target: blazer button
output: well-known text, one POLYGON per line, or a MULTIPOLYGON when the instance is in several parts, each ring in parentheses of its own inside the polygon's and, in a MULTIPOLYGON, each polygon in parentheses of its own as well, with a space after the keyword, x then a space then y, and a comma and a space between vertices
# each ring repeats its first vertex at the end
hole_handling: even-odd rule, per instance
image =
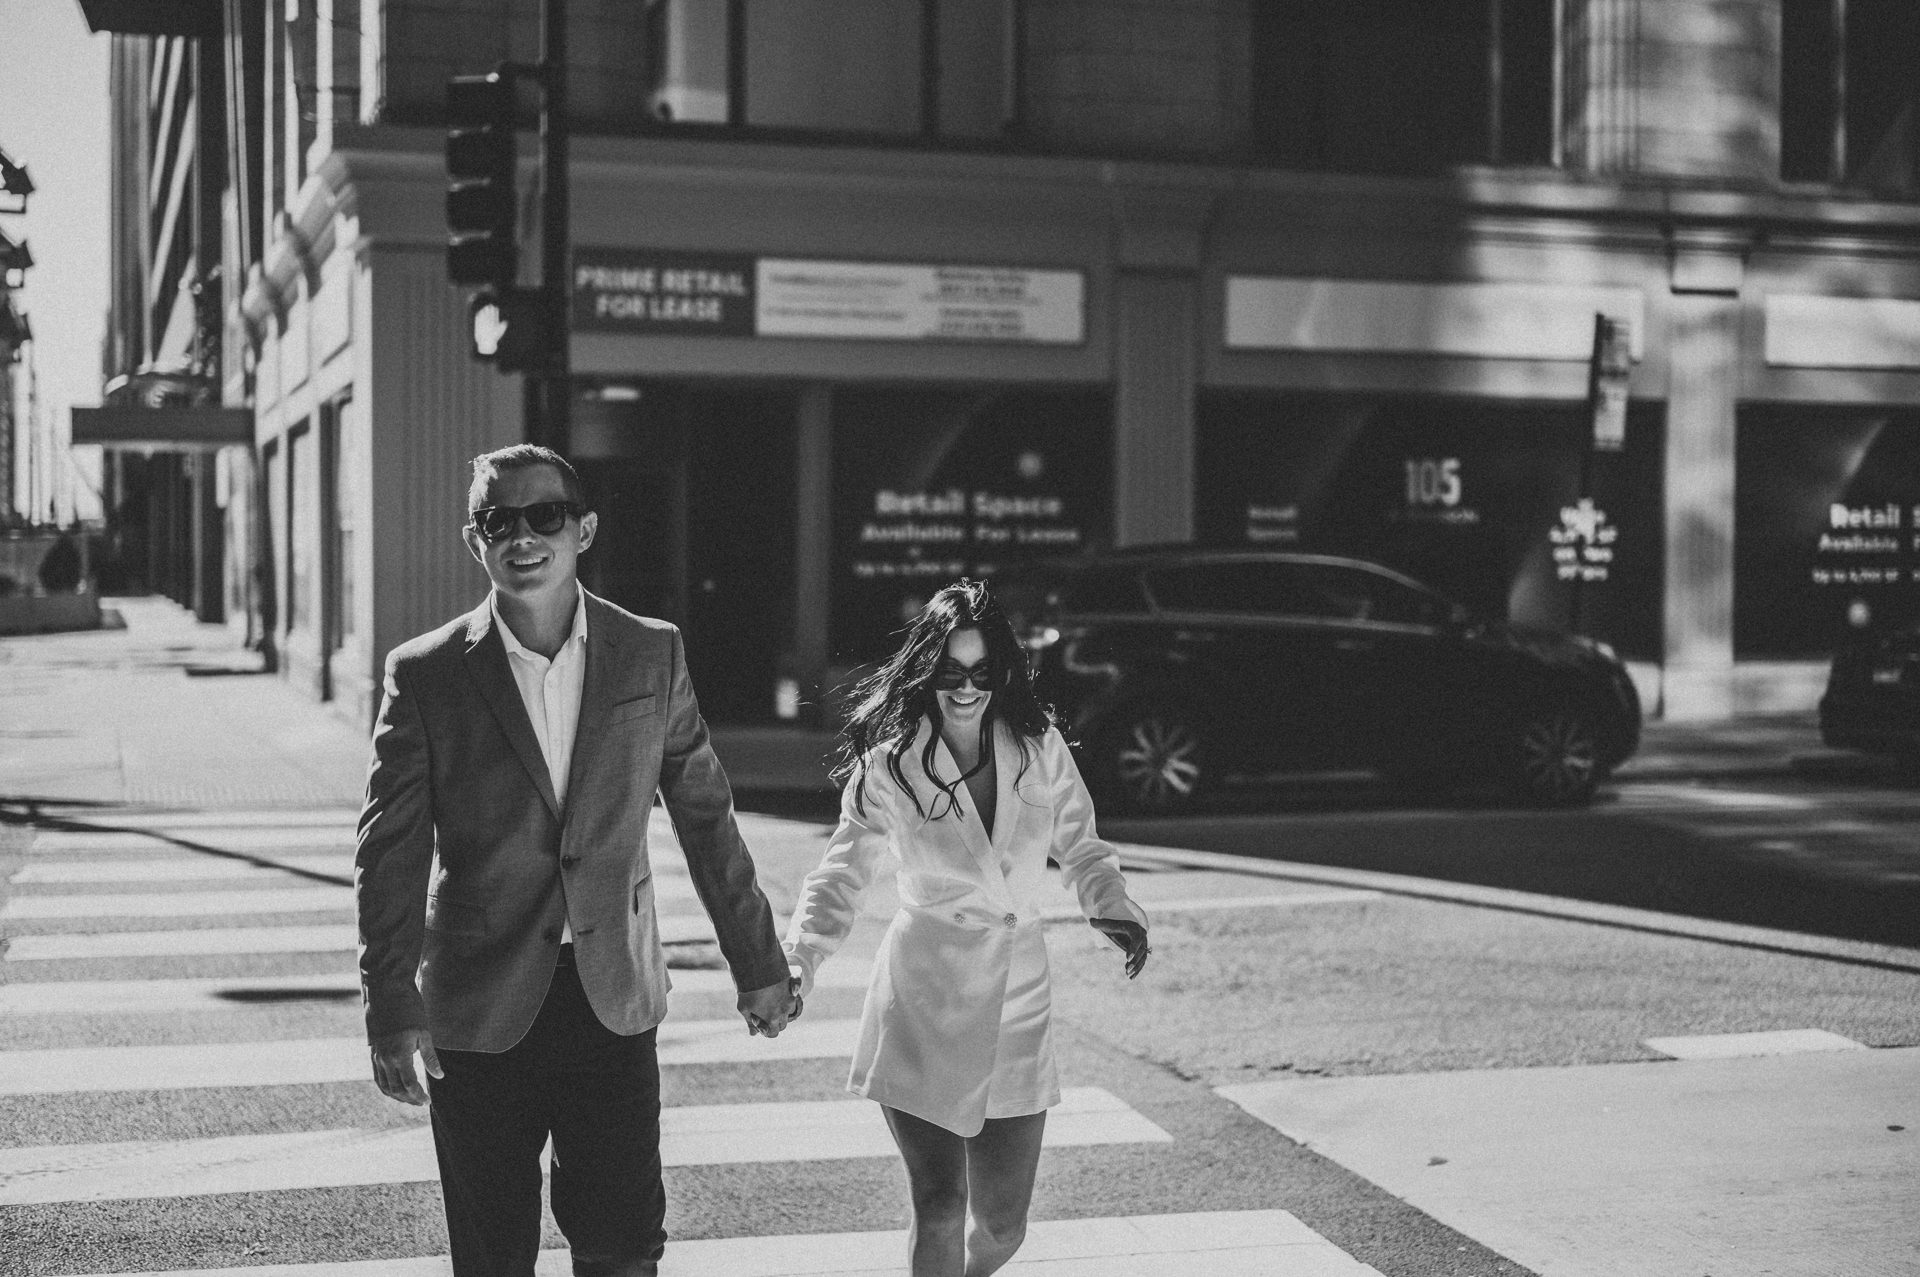
POLYGON ((577 866, 579 862, 579 856, 570 854, 562 857, 560 861, 561 866, 566 869, 571 869, 577 866))
POLYGON ((1003 919, 1005 926, 1011 929, 1015 927, 1018 920, 1016 915, 1012 913, 1007 913, 1003 919))
POLYGON ((544 930, 541 937, 548 943, 557 943, 560 939, 560 930, 551 927, 544 930))

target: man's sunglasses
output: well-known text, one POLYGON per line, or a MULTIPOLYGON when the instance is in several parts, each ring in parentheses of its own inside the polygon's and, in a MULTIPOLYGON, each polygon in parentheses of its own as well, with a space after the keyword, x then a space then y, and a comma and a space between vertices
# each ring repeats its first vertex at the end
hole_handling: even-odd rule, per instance
POLYGON ((938 691, 956 691, 969 684, 982 691, 993 691, 1007 683, 1006 670, 991 662, 983 662, 965 670, 955 665, 944 665, 936 669, 930 684, 938 691))
POLYGON ((585 513, 584 507, 574 502, 562 500, 538 502, 523 506, 489 506, 476 509, 470 515, 471 526, 489 543, 496 543, 512 535, 523 516, 531 531, 539 535, 552 535, 561 531, 569 517, 579 517, 585 513))

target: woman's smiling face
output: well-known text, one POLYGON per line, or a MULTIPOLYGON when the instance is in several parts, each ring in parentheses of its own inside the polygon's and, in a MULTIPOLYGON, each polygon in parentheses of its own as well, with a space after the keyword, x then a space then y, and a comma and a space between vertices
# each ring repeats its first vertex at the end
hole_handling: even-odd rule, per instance
MULTIPOLYGON (((987 647, 979 629, 957 629, 948 637, 939 668, 940 672, 968 671, 980 676, 988 675, 989 663, 987 647)), ((992 692, 981 688, 969 681, 952 690, 935 689, 939 707, 945 721, 956 726, 971 726, 979 723, 992 697, 992 692)), ((977 681, 985 682, 990 680, 983 676, 977 681)))

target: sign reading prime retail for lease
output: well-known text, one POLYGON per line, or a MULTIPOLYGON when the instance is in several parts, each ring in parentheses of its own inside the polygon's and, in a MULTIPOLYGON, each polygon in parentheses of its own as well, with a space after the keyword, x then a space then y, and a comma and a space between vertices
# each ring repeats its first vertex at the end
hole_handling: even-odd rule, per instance
POLYGON ((579 331, 913 341, 994 342, 1074 345, 1085 340, 1083 272, 980 265, 937 265, 808 260, 665 251, 582 248, 573 253, 571 326, 579 331))
POLYGON ((664 334, 751 336, 755 330, 754 258, 744 255, 581 249, 573 254, 572 293, 572 326, 578 330, 664 334))
POLYGON ((819 261, 761 258, 757 265, 756 333, 763 336, 1077 344, 1084 339, 1083 282, 1082 273, 989 266, 929 265, 819 261))

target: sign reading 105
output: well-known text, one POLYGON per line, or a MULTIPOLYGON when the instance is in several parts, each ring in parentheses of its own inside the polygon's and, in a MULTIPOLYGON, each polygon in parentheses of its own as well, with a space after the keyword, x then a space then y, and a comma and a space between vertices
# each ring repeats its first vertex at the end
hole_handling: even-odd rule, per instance
POLYGON ((1411 507, 1454 506, 1461 500, 1462 488, 1459 457, 1408 459, 1404 462, 1407 505, 1411 507))

